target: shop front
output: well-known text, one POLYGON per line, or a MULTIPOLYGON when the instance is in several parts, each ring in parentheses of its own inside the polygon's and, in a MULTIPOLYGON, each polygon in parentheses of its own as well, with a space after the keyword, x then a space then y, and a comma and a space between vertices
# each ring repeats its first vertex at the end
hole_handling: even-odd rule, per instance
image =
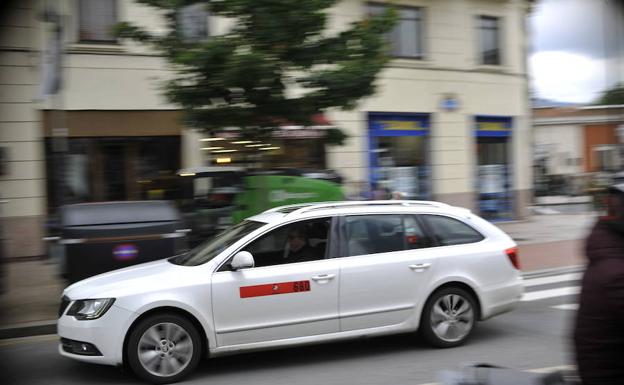
MULTIPOLYGON (((166 180, 175 178, 175 173, 180 167, 180 137, 143 137, 139 138, 102 137, 98 138, 68 138, 68 151, 63 155, 62 176, 48 178, 48 191, 49 205, 52 209, 63 204, 102 201, 115 201, 157 199, 175 199, 171 194, 175 186, 167 186, 166 180)), ((46 151, 49 155, 47 165, 50 175, 57 173, 60 167, 58 155, 54 154, 51 140, 46 140, 46 151)))
POLYGON ((48 208, 50 212, 55 212, 60 205, 86 202, 158 199, 175 199, 179 189, 176 172, 181 168, 181 130, 176 112, 149 111, 66 111, 64 114, 68 129, 63 132, 63 138, 57 135, 58 130, 52 128, 52 115, 46 111, 44 117, 48 208))
POLYGON ((369 176, 373 192, 376 198, 400 197, 404 199, 421 199, 425 200, 431 198, 430 178, 430 168, 428 160, 428 141, 430 126, 430 114, 412 113, 384 113, 370 112, 368 116, 369 158, 369 176), (379 190, 382 194, 376 194, 379 190))
POLYGON ((329 131, 335 128, 322 113, 312 116, 313 126, 302 126, 285 123, 275 127, 270 133, 261 137, 247 134, 243 130, 236 128, 230 128, 217 132, 213 136, 200 139, 204 163, 211 165, 236 165, 250 168, 263 169, 288 168, 321 170, 326 168, 326 152, 325 147, 328 142, 329 131))
POLYGON ((509 220, 513 218, 513 201, 511 189, 511 158, 512 118, 496 116, 475 116, 476 153, 477 161, 476 189, 478 193, 478 208, 482 217, 489 220, 509 220))

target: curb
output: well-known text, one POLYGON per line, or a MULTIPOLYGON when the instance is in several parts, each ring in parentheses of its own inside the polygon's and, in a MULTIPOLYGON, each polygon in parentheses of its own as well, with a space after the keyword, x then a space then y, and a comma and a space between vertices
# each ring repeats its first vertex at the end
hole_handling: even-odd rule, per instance
POLYGON ((568 266, 555 268, 551 268, 531 271, 521 273, 524 279, 529 279, 534 278, 543 277, 562 274, 580 272, 584 271, 586 267, 585 265, 574 265, 572 266, 568 266))

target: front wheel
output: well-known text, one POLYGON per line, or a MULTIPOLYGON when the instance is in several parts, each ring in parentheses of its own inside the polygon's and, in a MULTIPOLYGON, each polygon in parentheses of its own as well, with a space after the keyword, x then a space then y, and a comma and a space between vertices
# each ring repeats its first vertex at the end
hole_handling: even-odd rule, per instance
POLYGON ((179 381, 195 369, 201 357, 201 341, 199 333, 189 320, 176 314, 167 313, 150 316, 140 322, 131 332, 126 351, 129 365, 133 372, 139 377, 150 382, 158 384, 165 384, 179 381))
POLYGON ((476 322, 477 309, 472 295, 463 289, 452 287, 448 287, 433 293, 428 300, 422 313, 420 329, 421 334, 426 341, 434 346, 444 348, 457 346, 462 344, 467 340, 474 329, 476 322))

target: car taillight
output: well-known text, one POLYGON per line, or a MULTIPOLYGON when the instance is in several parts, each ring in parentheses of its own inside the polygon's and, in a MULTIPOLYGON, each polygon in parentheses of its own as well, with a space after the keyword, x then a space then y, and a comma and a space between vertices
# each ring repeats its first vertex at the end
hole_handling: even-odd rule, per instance
POLYGON ((506 249, 505 252, 513 266, 517 269, 520 270, 520 263, 518 255, 518 250, 517 246, 512 248, 506 249))

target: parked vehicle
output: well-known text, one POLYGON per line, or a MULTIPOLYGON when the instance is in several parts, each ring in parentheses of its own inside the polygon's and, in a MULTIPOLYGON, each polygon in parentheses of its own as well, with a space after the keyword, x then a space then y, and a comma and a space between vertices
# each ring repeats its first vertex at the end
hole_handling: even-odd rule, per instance
POLYGON ((315 170, 282 169, 268 170, 250 170, 240 167, 203 166, 179 170, 178 174, 182 179, 181 206, 189 226, 193 230, 191 243, 196 244, 241 221, 246 218, 271 208, 288 204, 328 201, 335 201, 344 199, 339 176, 332 172, 315 170))
POLYGON ((156 383, 175 382, 188 375, 203 357, 255 349, 263 349, 394 333, 419 332, 425 340, 437 347, 453 347, 464 343, 471 335, 477 322, 511 310, 523 293, 516 243, 496 227, 465 209, 435 202, 417 201, 351 201, 293 205, 274 208, 242 221, 183 255, 104 274, 77 283, 64 290, 57 329, 61 339, 60 354, 77 360, 110 365, 126 364, 141 378, 156 383))

